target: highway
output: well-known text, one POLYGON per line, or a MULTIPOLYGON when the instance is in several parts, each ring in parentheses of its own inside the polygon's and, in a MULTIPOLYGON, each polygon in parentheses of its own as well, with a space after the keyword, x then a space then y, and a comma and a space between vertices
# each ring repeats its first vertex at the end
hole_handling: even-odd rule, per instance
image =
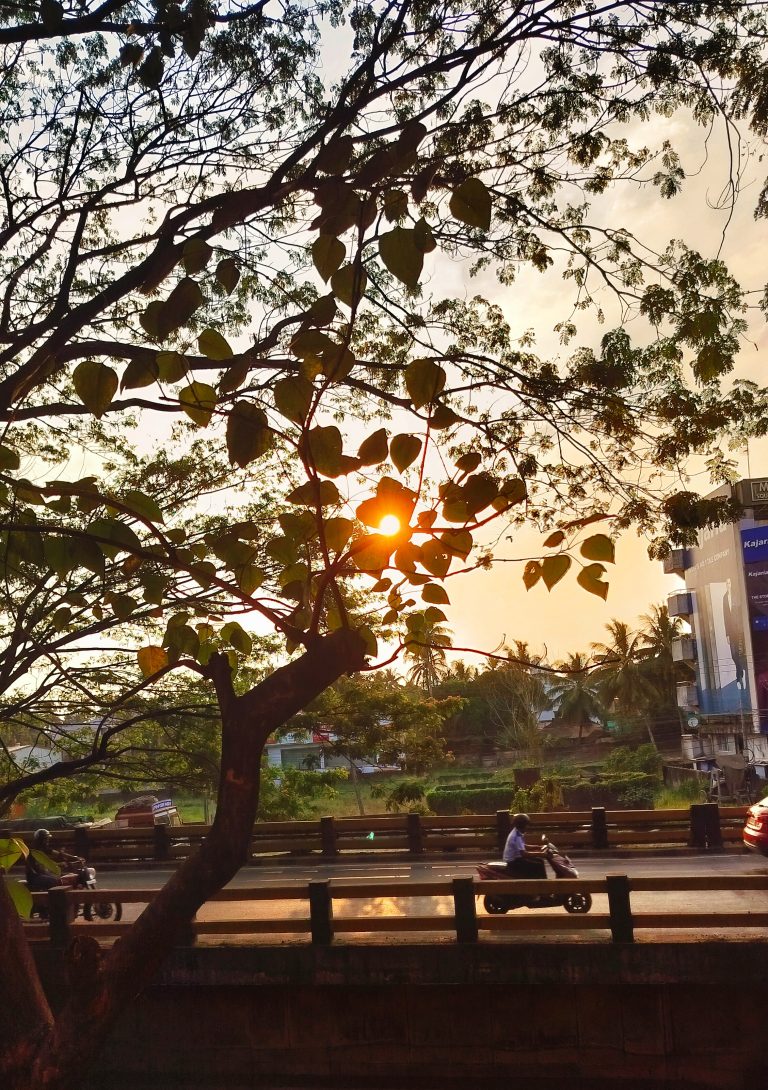
MULTIPOLYGON (((312 860, 264 863, 244 868, 230 885, 236 887, 295 884, 298 890, 310 880, 326 879, 370 881, 442 881, 475 873, 472 861, 382 861, 380 857, 369 862, 358 859, 326 863, 312 860)), ((601 878, 608 874, 643 876, 768 874, 768 859, 737 850, 728 853, 696 856, 586 857, 575 860, 582 878, 601 878)), ((768 912, 768 894, 758 891, 714 891, 706 893, 636 892, 631 895, 633 912, 768 912)), ((452 899, 444 896, 375 897, 334 900, 334 916, 453 915, 452 899)), ((306 917, 309 909, 306 900, 282 900, 209 903, 200 910, 198 920, 248 920, 263 917, 282 919, 306 917)), ((171 868, 105 870, 98 874, 99 889, 152 889, 161 887, 173 872, 171 868)), ((732 928, 692 935, 675 931, 639 933, 649 939, 663 936, 672 941, 737 937, 732 928)), ((224 941, 308 941, 304 935, 233 936, 224 941)), ((548 935, 548 941, 594 941, 602 932, 578 934, 548 935)), ((408 936, 409 941, 453 940, 450 933, 435 932, 408 936)), ((593 912, 607 912, 607 896, 595 895, 593 912)), ((140 905, 126 904, 124 919, 131 920, 142 910, 140 905)), ((538 916, 563 913, 562 909, 535 910, 538 916)), ((744 929, 744 937, 762 937, 763 933, 744 929)), ((509 935, 493 935, 493 941, 510 941, 509 935)), ((203 937, 199 941, 222 941, 221 937, 203 937)))

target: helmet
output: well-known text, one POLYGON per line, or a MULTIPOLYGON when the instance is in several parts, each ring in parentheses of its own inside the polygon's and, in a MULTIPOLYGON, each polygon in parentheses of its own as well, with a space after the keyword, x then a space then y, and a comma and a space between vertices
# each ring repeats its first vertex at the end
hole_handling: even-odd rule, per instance
POLYGON ((513 825, 518 828, 524 828, 530 823, 530 819, 528 815, 524 813, 519 813, 514 815, 512 822, 513 825))
POLYGON ((36 847, 40 847, 46 844, 50 841, 51 837, 50 830, 41 827, 40 829, 36 830, 33 836, 33 845, 36 847))

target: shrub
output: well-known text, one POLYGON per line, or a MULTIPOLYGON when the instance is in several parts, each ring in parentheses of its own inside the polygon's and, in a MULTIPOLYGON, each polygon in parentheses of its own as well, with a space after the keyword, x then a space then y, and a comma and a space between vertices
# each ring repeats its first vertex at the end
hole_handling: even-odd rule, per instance
POLYGON ((498 810, 510 808, 515 789, 513 785, 489 787, 467 787, 462 785, 454 787, 437 786, 426 793, 427 804, 434 813, 443 815, 478 814, 492 813, 498 810))
POLYGON ((651 743, 645 743, 633 749, 625 746, 618 747, 609 754, 604 763, 603 769, 605 773, 610 774, 637 772, 653 775, 660 775, 662 766, 662 757, 651 743))

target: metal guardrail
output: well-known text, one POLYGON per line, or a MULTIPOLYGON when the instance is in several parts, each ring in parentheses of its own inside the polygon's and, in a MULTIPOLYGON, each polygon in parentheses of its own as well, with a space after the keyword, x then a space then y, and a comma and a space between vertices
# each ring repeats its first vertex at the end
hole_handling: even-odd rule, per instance
MULTIPOLYGON (((543 914, 539 911, 506 916, 479 914, 476 901, 481 895, 552 893, 554 880, 507 880, 481 881, 469 876, 440 881, 373 880, 369 881, 336 879, 222 890, 212 900, 218 902, 248 902, 283 900, 307 903, 306 915, 276 918, 194 921, 188 937, 191 941, 194 935, 229 935, 306 934, 314 945, 328 945, 339 934, 385 934, 408 932, 453 932, 457 942, 477 942, 481 932, 610 931, 613 943, 632 942, 637 929, 679 929, 768 928, 768 912, 634 912, 630 898, 636 892, 768 891, 768 875, 700 876, 647 876, 631 878, 617 873, 601 879, 556 879, 557 893, 607 894, 608 912, 583 914, 543 914), (451 914, 440 913, 395 915, 370 912, 370 908, 385 899, 425 898, 451 898, 453 910, 451 914), (334 901, 368 901, 365 914, 335 916, 334 901)), ((131 928, 131 922, 87 922, 73 918, 75 904, 108 900, 124 904, 148 904, 159 893, 156 889, 83 891, 60 888, 33 896, 38 906, 46 904, 48 922, 23 924, 29 938, 62 947, 76 934, 88 933, 100 939, 116 938, 131 928)))
MULTIPOLYGON (((407 853, 411 857, 450 852, 500 853, 510 829, 510 812, 500 811, 493 815, 444 816, 405 814, 343 818, 325 817, 312 821, 256 823, 253 833, 250 858, 255 861, 270 855, 316 855, 327 860, 354 853, 389 852, 407 853)), ((715 804, 694 804, 688 809, 609 811, 601 807, 579 812, 552 812, 532 814, 532 829, 548 833, 565 851, 583 849, 594 851, 639 846, 713 848, 739 841, 747 806, 720 807, 715 804)), ((185 858, 208 835, 209 825, 190 824, 177 827, 158 826, 117 829, 86 827, 52 832, 54 846, 75 852, 91 864, 128 862, 167 863, 185 858)))

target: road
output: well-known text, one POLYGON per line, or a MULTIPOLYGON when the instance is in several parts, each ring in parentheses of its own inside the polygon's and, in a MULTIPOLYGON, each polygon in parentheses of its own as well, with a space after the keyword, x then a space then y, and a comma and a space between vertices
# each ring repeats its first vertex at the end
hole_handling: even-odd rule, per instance
MULTIPOLYGON (((331 863, 308 862, 268 863, 242 869, 230 886, 237 888, 273 885, 296 885, 297 890, 313 879, 371 880, 438 881, 474 874, 472 861, 362 862, 358 859, 331 863)), ((576 861, 581 878, 602 878, 608 873, 632 876, 717 875, 768 874, 768 859, 740 852, 707 856, 646 856, 639 858, 582 858, 576 861)), ((634 912, 768 912, 768 894, 761 891, 714 891, 705 893, 633 892, 632 907, 634 912)), ((363 899, 334 899, 334 916, 453 915, 452 899, 444 896, 370 897, 363 899)), ((281 900, 211 903, 204 906, 197 917, 202 921, 285 919, 307 917, 307 900, 281 900)), ((174 871, 154 868, 150 870, 102 871, 98 877, 100 889, 152 889, 161 887, 174 871)), ((664 937, 679 942, 687 937, 679 931, 645 932, 646 938, 664 937)), ((688 935, 688 939, 737 937, 731 928, 699 935, 688 935)), ((260 941, 306 941, 306 936, 263 935, 260 941)), ((606 895, 595 895, 593 912, 608 912, 606 895)), ((126 905, 124 919, 131 920, 141 911, 141 905, 126 905)), ((446 933, 421 933, 411 938, 423 941, 446 933)), ((594 941, 602 932, 583 933, 583 941, 594 941)), ((562 913, 562 909, 537 910, 537 915, 562 913)), ((255 941, 251 935, 226 941, 255 941)), ((573 941, 578 933, 572 932, 560 937, 573 941)), ((743 931, 744 936, 757 937, 754 929, 743 931)), ((494 935, 494 940, 508 940, 509 936, 494 935)), ((201 941, 222 941, 203 936, 201 941)))

